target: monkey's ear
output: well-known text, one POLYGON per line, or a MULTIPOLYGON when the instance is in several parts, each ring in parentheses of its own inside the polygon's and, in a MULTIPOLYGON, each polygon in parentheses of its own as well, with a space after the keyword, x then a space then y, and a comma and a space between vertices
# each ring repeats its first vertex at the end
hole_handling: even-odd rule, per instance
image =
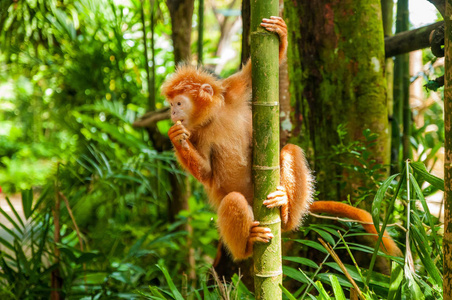
POLYGON ((215 95, 214 94, 214 92, 212 86, 209 84, 206 83, 201 85, 201 89, 202 91, 207 93, 211 96, 215 95))

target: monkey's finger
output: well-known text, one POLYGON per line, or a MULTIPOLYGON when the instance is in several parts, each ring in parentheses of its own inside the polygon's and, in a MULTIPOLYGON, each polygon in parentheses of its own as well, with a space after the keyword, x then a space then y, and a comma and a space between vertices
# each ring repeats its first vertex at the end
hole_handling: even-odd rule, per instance
POLYGON ((169 130, 168 135, 171 137, 169 138, 174 137, 175 137, 183 134, 187 136, 188 138, 190 135, 190 133, 184 128, 178 128, 176 129, 171 131, 171 133, 169 130))
POLYGON ((271 230, 269 228, 265 227, 254 227, 250 230, 250 234, 260 233, 263 234, 271 234, 271 230))
POLYGON ((288 202, 286 197, 282 198, 279 198, 271 201, 269 200, 264 201, 264 204, 267 208, 272 209, 270 208, 280 207, 287 204, 288 202))
POLYGON ((273 199, 277 197, 282 197, 286 196, 286 193, 283 191, 281 191, 277 190, 277 191, 270 193, 267 197, 267 199, 273 199))
POLYGON ((277 27, 274 25, 265 25, 265 26, 261 24, 267 31, 271 32, 275 32, 280 37, 284 37, 286 34, 286 32, 282 30, 278 27, 277 27))
POLYGON ((273 20, 276 20, 278 25, 284 28, 287 28, 287 24, 285 23, 284 19, 280 18, 282 17, 274 16, 269 17, 273 20))
POLYGON ((259 221, 253 221, 251 224, 251 228, 254 227, 258 226, 260 223, 259 221))
POLYGON ((260 233, 256 232, 254 233, 250 233, 249 237, 260 237, 264 238, 269 239, 273 238, 275 236, 271 233, 260 233))
POLYGON ((269 243, 270 241, 269 239, 265 239, 260 237, 253 237, 248 240, 252 243, 259 242, 265 243, 269 243))
POLYGON ((182 130, 186 130, 186 128, 182 125, 174 124, 176 125, 174 125, 169 129, 168 134, 169 135, 174 133, 175 132, 182 130))
POLYGON ((287 192, 286 191, 286 190, 284 186, 277 186, 276 190, 277 189, 279 191, 287 192))
POLYGON ((276 19, 273 19, 276 17, 271 17, 272 19, 264 19, 262 20, 261 25, 263 25, 263 26, 272 24, 274 27, 278 27, 282 29, 286 29, 287 27, 286 23, 280 18, 276 19))

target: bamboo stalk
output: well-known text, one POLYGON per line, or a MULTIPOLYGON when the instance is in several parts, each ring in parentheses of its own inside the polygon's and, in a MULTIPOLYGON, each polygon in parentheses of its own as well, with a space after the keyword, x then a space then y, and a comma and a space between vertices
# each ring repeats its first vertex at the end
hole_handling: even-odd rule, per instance
POLYGON ((254 264, 255 295, 257 299, 269 299, 273 300, 282 299, 282 292, 279 286, 282 282, 281 237, 281 222, 279 208, 267 209, 262 203, 270 192, 275 191, 279 183, 279 96, 279 40, 277 36, 264 30, 260 25, 262 19, 278 15, 279 7, 279 1, 251 1, 251 50, 253 93, 252 99, 253 115, 253 165, 254 197, 253 208, 255 220, 259 221, 261 225, 270 228, 274 237, 270 243, 255 243, 253 252, 254 264))

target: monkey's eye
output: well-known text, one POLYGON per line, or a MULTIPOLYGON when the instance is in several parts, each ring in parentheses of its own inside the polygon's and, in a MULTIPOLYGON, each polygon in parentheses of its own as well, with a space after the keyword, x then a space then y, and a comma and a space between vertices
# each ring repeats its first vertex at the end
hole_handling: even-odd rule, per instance
POLYGON ((181 104, 181 102, 179 102, 176 104, 180 106, 181 104))
POLYGON ((171 106, 174 106, 172 105, 174 104, 170 103, 171 106))

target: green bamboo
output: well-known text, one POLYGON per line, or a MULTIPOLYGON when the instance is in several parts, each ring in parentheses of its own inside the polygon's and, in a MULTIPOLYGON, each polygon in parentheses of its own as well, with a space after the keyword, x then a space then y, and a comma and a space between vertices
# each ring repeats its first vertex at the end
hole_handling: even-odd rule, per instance
POLYGON ((204 19, 204 0, 199 0, 198 5, 199 5, 198 10, 198 43, 197 47, 198 53, 198 65, 202 65, 203 63, 203 45, 204 19))
POLYGON ((156 93, 155 80, 156 75, 155 62, 155 45, 154 41, 155 29, 155 1, 157 0, 150 0, 150 4, 151 14, 150 18, 151 20, 151 52, 152 56, 151 61, 152 62, 151 67, 151 76, 149 92, 150 93, 149 100, 149 109, 150 111, 154 111, 156 107, 155 106, 156 93))
POLYGON ((270 228, 274 237, 270 243, 255 243, 253 256, 254 262, 255 299, 269 299, 273 300, 282 299, 282 292, 279 286, 282 282, 281 237, 281 222, 279 208, 267 209, 262 203, 270 192, 275 191, 279 183, 279 62, 278 54, 279 48, 279 40, 277 36, 264 30, 260 25, 262 19, 278 15, 279 7, 279 1, 251 1, 251 51, 253 91, 252 99, 253 115, 253 169, 254 191, 254 203, 253 208, 255 220, 259 221, 261 225, 270 228))
POLYGON ((444 236, 443 245, 444 257, 443 291, 445 300, 449 300, 452 299, 452 131, 452 73, 452 23, 450 16, 452 16, 452 0, 448 0, 446 1, 445 30, 445 76, 444 99, 445 142, 445 194, 444 198, 445 202, 444 212, 445 216, 444 225, 444 236))
POLYGON ((145 67, 146 72, 147 76, 148 98, 149 107, 151 108, 155 107, 154 98, 152 98, 152 90, 151 92, 152 86, 151 77, 149 67, 148 53, 147 40, 147 36, 145 20, 144 4, 143 0, 140 1, 141 11, 141 17, 143 36, 144 49, 145 67))
MULTIPOLYGON (((408 54, 403 54, 396 57, 395 61, 394 70, 393 101, 394 101, 393 112, 392 141, 391 150, 392 158, 391 156, 392 173, 398 173, 400 170, 400 156, 401 134, 403 141, 403 160, 409 157, 409 140, 408 131, 410 128, 409 120, 405 116, 406 113, 410 113, 409 108, 409 58, 408 54), (402 123, 404 125, 402 131, 401 127, 402 123)), ((407 31, 409 26, 408 5, 408 0, 398 0, 397 6, 396 33, 407 31)))
MULTIPOLYGON (((393 119, 394 97, 393 98, 394 76, 394 62, 393 57, 390 57, 385 60, 386 63, 385 68, 385 72, 387 92, 387 103, 389 126, 388 125, 389 133, 388 135, 390 139, 392 135, 393 119)), ((383 29, 385 38, 393 35, 394 8, 394 4, 393 0, 382 0, 381 3, 382 9, 383 29)))

